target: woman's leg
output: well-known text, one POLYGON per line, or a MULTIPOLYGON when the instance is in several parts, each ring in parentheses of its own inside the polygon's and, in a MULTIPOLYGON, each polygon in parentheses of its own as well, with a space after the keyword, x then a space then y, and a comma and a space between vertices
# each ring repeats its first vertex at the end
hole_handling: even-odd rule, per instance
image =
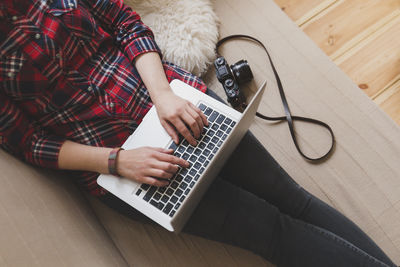
MULTIPOLYGON (((238 246, 251 251, 280 266, 295 267, 333 266, 349 267, 366 266, 370 267, 383 266, 390 266, 379 261, 343 239, 330 232, 315 226, 293 218, 279 211, 279 209, 253 194, 218 177, 208 190, 184 228, 184 232, 217 241, 238 246)), ((113 196, 102 197, 103 202, 112 208, 133 219, 148 223, 154 223, 124 202, 113 196)))
POLYGON ((283 213, 288 215, 293 218, 326 230, 346 240, 379 260, 388 264, 393 264, 390 260, 380 248, 358 227, 352 222, 340 213, 303 189, 286 173, 265 149, 253 135, 249 132, 245 136, 224 167, 220 174, 223 179, 256 195, 276 207, 283 213))
MULTIPOLYGON (((294 218, 327 230, 348 241, 372 256, 388 264, 392 263, 382 250, 356 225, 340 213, 303 189, 288 175, 272 157, 252 134, 248 132, 233 153, 221 172, 220 175, 224 179, 256 195, 276 207, 282 212, 294 218)), ((213 91, 207 90, 209 95, 221 101, 221 100, 213 91)))

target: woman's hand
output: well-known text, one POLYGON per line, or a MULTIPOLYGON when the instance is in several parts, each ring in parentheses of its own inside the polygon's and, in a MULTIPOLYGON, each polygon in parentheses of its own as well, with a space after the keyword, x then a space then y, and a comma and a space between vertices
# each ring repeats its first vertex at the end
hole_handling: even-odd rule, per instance
POLYGON ((208 126, 207 119, 200 109, 195 106, 190 102, 175 95, 170 89, 157 95, 157 102, 154 102, 156 106, 159 118, 162 125, 175 143, 179 143, 178 132, 193 146, 197 145, 197 140, 200 136, 204 126, 208 126))
POLYGON ((166 149, 146 147, 130 150, 121 150, 118 155, 117 160, 117 173, 124 177, 140 183, 144 183, 156 186, 165 186, 169 184, 169 179, 171 179, 180 167, 185 168, 189 167, 189 163, 182 159, 172 155, 173 151, 172 149, 166 149))

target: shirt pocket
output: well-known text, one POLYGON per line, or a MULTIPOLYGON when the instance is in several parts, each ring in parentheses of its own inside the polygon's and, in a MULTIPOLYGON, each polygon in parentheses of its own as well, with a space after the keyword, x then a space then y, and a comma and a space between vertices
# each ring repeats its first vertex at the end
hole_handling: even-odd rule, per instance
POLYGON ((50 9, 49 12, 54 16, 60 19, 65 26, 70 30, 73 35, 84 41, 90 42, 95 36, 97 28, 97 25, 93 17, 87 9, 80 5, 67 9, 50 9))
POLYGON ((2 86, 6 94, 10 97, 17 101, 24 100, 29 100, 34 98, 41 93, 41 88, 45 88, 48 84, 46 77, 45 77, 38 72, 36 70, 29 61, 23 53, 19 50, 15 50, 4 57, 0 59, 0 81, 2 82, 2 86))

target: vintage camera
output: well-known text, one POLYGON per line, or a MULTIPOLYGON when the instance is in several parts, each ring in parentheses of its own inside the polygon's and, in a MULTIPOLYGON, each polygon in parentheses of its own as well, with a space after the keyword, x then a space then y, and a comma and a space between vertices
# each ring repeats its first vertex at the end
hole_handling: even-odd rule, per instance
POLYGON ((214 61, 214 65, 216 70, 216 74, 219 81, 222 85, 228 98, 228 102, 236 109, 242 109, 245 100, 244 96, 239 87, 239 85, 243 84, 252 80, 253 79, 253 75, 249 65, 246 60, 241 60, 234 64, 229 66, 224 57, 220 56, 214 61))

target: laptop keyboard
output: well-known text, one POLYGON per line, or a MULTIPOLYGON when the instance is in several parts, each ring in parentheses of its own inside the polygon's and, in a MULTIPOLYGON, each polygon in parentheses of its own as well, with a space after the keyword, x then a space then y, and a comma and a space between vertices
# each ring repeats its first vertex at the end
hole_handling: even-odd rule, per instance
POLYGON ((202 174, 218 150, 222 145, 235 125, 236 122, 202 103, 198 106, 207 118, 209 125, 203 128, 203 133, 196 147, 192 146, 185 140, 181 141, 179 145, 172 143, 169 148, 174 149, 174 155, 184 159, 190 163, 190 167, 186 168, 180 168, 173 178, 170 179, 170 184, 164 187, 151 186, 147 184, 142 184, 136 192, 138 196, 143 192, 143 199, 163 212, 171 217, 175 214, 202 174))

